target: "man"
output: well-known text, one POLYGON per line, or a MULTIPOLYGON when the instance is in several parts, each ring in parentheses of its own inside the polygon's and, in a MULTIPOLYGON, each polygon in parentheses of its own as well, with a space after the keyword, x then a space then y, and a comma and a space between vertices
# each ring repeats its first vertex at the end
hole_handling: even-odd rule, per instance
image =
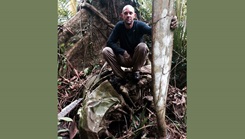
MULTIPOLYGON (((114 73, 117 77, 117 81, 123 84, 125 84, 126 83, 125 74, 121 67, 132 67, 133 73, 133 79, 137 82, 140 78, 140 69, 144 64, 146 60, 148 52, 148 48, 146 44, 142 42, 142 39, 144 34, 151 35, 152 31, 151 27, 142 21, 134 20, 136 17, 135 9, 130 5, 126 5, 122 10, 121 17, 123 20, 118 22, 110 35, 108 40, 107 43, 107 47, 104 48, 102 52, 104 58, 108 63, 111 67, 114 73), (117 43, 119 40, 120 44, 120 48, 117 43)), ((174 18, 173 19, 170 26, 171 29, 175 29, 177 26, 177 20, 178 19, 174 18)))

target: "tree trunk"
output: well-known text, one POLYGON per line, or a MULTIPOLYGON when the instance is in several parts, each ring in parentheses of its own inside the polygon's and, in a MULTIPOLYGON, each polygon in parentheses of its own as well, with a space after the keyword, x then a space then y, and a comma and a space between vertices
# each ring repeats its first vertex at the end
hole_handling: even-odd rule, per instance
POLYGON ((165 120, 165 113, 167 94, 169 82, 171 66, 172 57, 173 41, 173 33, 170 29, 170 23, 173 16, 173 9, 174 1, 172 0, 154 0, 153 3, 153 30, 152 35, 153 33, 152 39, 153 45, 152 49, 153 55, 152 69, 153 77, 153 95, 156 112, 159 134, 159 138, 167 139, 167 130, 165 120))

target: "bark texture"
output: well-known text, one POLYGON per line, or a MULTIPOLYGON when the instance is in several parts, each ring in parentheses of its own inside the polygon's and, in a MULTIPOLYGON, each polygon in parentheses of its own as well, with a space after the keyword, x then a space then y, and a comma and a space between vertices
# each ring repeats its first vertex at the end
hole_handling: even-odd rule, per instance
POLYGON ((172 0, 154 0, 153 5, 153 34, 152 39, 153 45, 152 49, 153 55, 153 63, 152 61, 153 66, 152 70, 153 76, 153 94, 154 102, 156 110, 157 118, 159 133, 159 138, 167 139, 167 130, 165 120, 165 113, 167 94, 169 82, 171 66, 172 57, 173 41, 173 33, 170 29, 170 23, 174 13, 173 12, 173 7, 174 1, 172 0))

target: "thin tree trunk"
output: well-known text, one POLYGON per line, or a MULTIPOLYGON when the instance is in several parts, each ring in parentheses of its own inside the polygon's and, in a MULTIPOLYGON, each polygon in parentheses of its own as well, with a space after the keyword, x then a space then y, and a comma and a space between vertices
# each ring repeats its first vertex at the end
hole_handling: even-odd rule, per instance
POLYGON ((153 30, 152 34, 153 34, 152 38, 153 44, 152 50, 153 54, 153 66, 152 70, 153 76, 153 95, 156 112, 157 116, 157 120, 159 133, 159 138, 167 139, 167 130, 165 120, 165 115, 166 101, 169 82, 171 66, 172 57, 173 41, 173 33, 170 29, 170 23, 173 16, 173 10, 174 0, 154 0, 153 3, 153 30))

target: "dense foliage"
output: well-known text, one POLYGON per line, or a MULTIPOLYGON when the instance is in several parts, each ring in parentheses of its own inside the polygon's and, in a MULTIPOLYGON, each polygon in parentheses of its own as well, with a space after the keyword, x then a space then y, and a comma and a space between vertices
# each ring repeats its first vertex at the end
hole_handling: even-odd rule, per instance
POLYGON ((71 18, 74 14, 74 13, 71 9, 70 7, 71 3, 72 0, 71 1, 69 0, 58 0, 58 23, 59 25, 62 24, 71 18))

